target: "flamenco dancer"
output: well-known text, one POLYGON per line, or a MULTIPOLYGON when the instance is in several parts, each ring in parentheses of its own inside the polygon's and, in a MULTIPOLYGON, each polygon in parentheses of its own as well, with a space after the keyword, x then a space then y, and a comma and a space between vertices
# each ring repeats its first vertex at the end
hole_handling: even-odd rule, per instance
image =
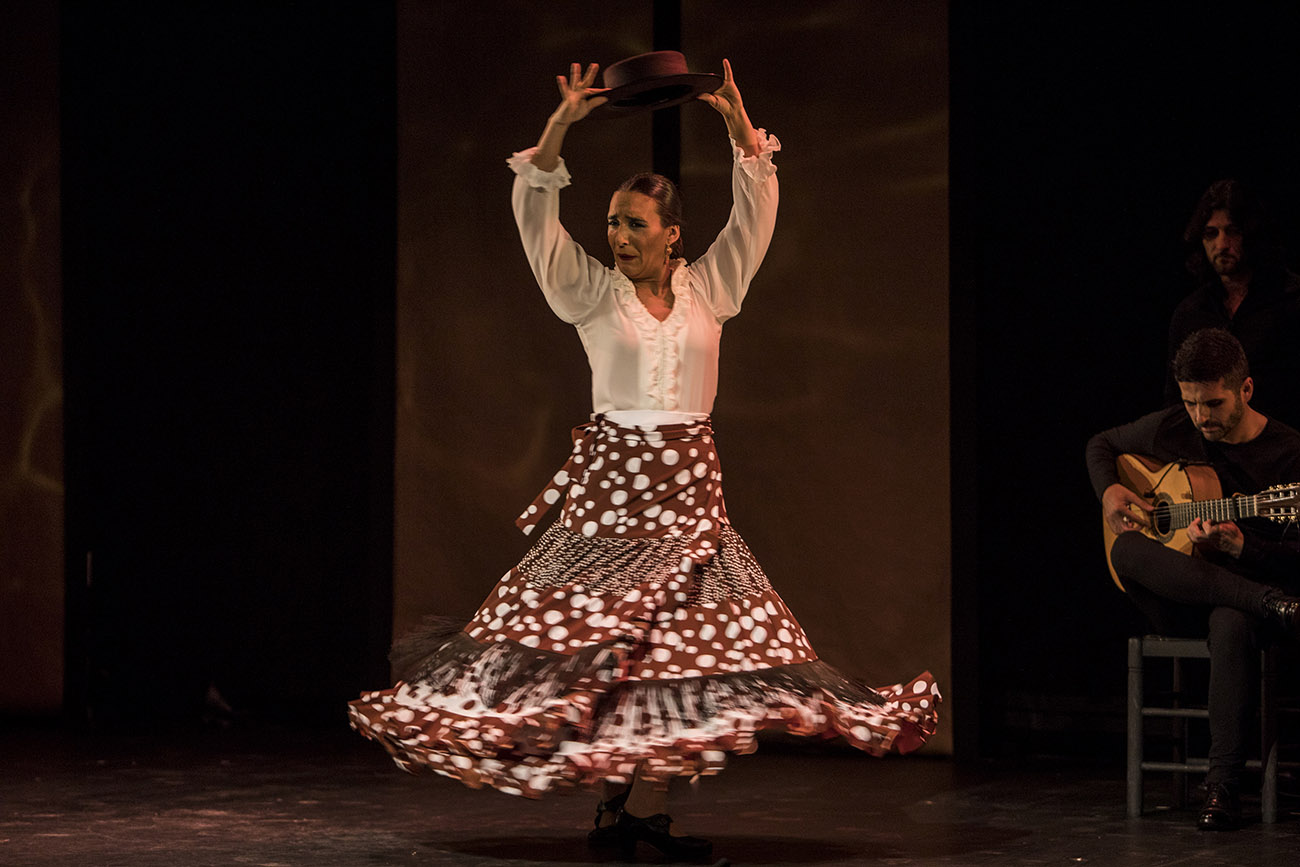
POLYGON ((589 841, 631 855, 640 841, 679 861, 711 858, 710 841, 676 834, 666 807, 672 779, 719 773, 728 753, 751 753, 762 729, 816 737, 840 737, 872 755, 916 750, 936 728, 939 693, 928 671, 901 685, 870 689, 823 663, 728 518, 723 499, 720 464, 710 422, 722 324, 737 313, 772 237, 778 200, 774 137, 752 127, 727 60, 723 76, 690 73, 677 52, 655 52, 614 64, 596 89, 596 64, 557 77, 561 98, 535 147, 512 155, 513 209, 528 260, 550 308, 579 331, 592 371, 593 417, 575 430, 569 459, 517 521, 524 533, 534 532, 557 502, 560 512, 517 566, 506 573, 468 624, 431 625, 394 649, 404 680, 349 704, 353 727, 381 743, 404 770, 430 770, 476 786, 534 798, 552 789, 584 788, 602 791, 589 841), (590 114, 642 110, 695 98, 721 113, 732 141, 734 204, 726 225, 707 252, 689 264, 683 256, 681 200, 668 178, 635 174, 614 191, 606 219, 615 268, 608 268, 574 242, 558 221, 558 192, 571 181, 559 151, 567 130, 590 114))

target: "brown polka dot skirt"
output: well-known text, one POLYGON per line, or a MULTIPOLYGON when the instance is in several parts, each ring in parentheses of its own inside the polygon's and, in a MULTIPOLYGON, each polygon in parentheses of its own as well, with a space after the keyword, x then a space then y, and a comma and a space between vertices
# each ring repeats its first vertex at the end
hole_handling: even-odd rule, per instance
POLYGON ((719 772, 727 754, 753 752, 757 731, 772 730, 813 737, 839 737, 872 755, 915 750, 936 729, 939 692, 928 671, 903 684, 871 689, 820 661, 794 618, 726 516, 719 463, 709 422, 640 427, 621 426, 599 417, 576 429, 570 459, 517 521, 525 533, 532 533, 552 505, 564 500, 560 514, 519 563, 503 577, 468 624, 433 620, 394 647, 394 663, 407 674, 393 688, 369 693, 349 705, 353 728, 381 743, 404 770, 432 770, 476 787, 489 785, 508 793, 536 797, 548 790, 630 781, 634 773, 659 781, 719 772))

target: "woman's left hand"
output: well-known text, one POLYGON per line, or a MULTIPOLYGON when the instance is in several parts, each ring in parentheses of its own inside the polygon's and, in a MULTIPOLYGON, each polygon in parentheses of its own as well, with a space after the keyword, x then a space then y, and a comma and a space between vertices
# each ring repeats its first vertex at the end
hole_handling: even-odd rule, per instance
POLYGON ((746 156, 752 157, 757 155, 758 151, 757 133, 750 122, 734 79, 729 60, 724 59, 724 80, 722 86, 712 93, 700 94, 698 98, 719 112, 725 119, 729 135, 746 156))
POLYGON ((697 98, 703 101, 728 118, 734 117, 744 112, 742 98, 735 83, 729 60, 723 59, 724 77, 722 86, 713 92, 700 94, 697 98))

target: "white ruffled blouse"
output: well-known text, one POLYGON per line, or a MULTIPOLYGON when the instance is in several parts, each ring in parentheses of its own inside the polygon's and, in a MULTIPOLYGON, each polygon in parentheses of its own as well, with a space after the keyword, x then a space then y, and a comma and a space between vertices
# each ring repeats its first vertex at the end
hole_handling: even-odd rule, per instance
POLYGON ((628 277, 590 256, 565 231, 558 217, 558 191, 571 182, 563 160, 552 173, 539 170, 530 160, 535 148, 514 154, 507 163, 516 174, 511 200, 525 253, 552 312, 578 329, 592 370, 593 412, 650 411, 695 414, 710 414, 716 395, 721 324, 738 313, 750 282, 766 252, 773 232, 779 196, 772 154, 780 149, 779 140, 759 129, 759 154, 749 158, 733 143, 733 205, 728 222, 706 253, 690 264, 679 260, 671 279, 676 303, 667 318, 660 323, 645 309, 628 277))

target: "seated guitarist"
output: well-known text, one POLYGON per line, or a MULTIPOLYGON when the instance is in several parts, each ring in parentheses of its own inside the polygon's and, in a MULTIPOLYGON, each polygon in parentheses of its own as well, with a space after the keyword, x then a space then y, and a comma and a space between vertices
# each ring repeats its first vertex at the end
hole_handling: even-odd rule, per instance
POLYGON ((1194 518, 1186 530, 1199 556, 1188 556, 1138 531, 1150 525, 1151 504, 1121 483, 1116 461, 1122 454, 1145 455, 1160 465, 1180 461, 1209 465, 1218 476, 1224 495, 1255 494, 1272 485, 1300 481, 1300 432, 1249 407, 1254 388, 1242 346, 1228 331, 1215 328, 1192 332, 1179 347, 1172 365, 1183 403, 1145 416, 1132 423, 1096 434, 1086 445, 1087 466, 1107 524, 1116 535, 1110 562, 1132 601, 1161 634, 1209 637, 1211 659, 1209 688, 1210 744, 1206 802, 1196 822, 1204 830, 1233 830, 1241 824, 1239 784, 1253 712, 1252 685, 1258 680, 1258 649, 1282 634, 1300 635, 1300 598, 1290 594, 1300 593, 1300 528, 1259 518, 1217 522, 1194 518))

